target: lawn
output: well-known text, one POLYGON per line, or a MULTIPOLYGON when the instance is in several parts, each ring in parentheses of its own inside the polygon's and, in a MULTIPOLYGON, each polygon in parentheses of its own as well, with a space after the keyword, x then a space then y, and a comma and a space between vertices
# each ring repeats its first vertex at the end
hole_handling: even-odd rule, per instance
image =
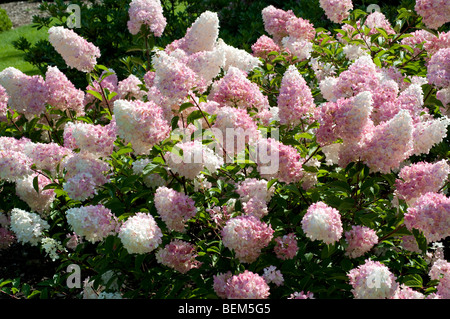
POLYGON ((6 31, 0 33, 0 71, 8 67, 14 67, 29 75, 39 74, 39 70, 31 64, 23 60, 24 53, 14 48, 12 42, 16 40, 22 36, 26 38, 29 42, 33 44, 39 40, 47 38, 47 28, 43 28, 38 30, 30 24, 6 31))

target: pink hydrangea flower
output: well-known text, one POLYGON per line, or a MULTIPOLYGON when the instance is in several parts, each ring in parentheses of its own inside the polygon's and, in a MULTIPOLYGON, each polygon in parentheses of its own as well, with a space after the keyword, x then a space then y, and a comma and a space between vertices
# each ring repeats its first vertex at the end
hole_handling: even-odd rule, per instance
POLYGON ((82 116, 85 114, 84 107, 84 101, 85 95, 83 91, 76 88, 63 72, 62 72, 55 66, 49 66, 45 75, 45 83, 47 87, 49 96, 48 97, 48 104, 54 108, 62 111, 69 110, 75 111, 77 116, 82 116))
POLYGON ((223 165, 224 161, 214 150, 209 148, 197 140, 191 141, 177 143, 173 149, 166 158, 166 162, 170 170, 193 181, 200 173, 206 169, 211 173, 215 173, 219 167, 223 165))
POLYGON ((298 251, 297 239, 295 234, 293 233, 289 233, 289 234, 278 237, 277 236, 274 240, 275 242, 274 251, 277 257, 278 258, 283 260, 292 259, 295 257, 298 251))
POLYGON ((320 0, 320 4, 321 8, 325 11, 326 16, 333 22, 340 23, 349 16, 349 11, 353 9, 353 5, 351 0, 320 0))
POLYGON ((153 65, 155 69, 154 85, 165 97, 170 104, 178 103, 184 100, 189 94, 196 84, 197 74, 181 60, 175 57, 170 55, 163 51, 159 51, 153 58, 153 65))
POLYGON ((67 123, 64 130, 64 146, 73 150, 80 149, 80 152, 88 153, 96 157, 106 157, 111 155, 114 149, 114 143, 116 139, 116 126, 115 119, 106 125, 96 125, 83 122, 76 123, 72 122, 67 123))
POLYGON ((351 230, 345 232, 345 238, 348 245, 346 248, 345 254, 351 258, 356 258, 362 256, 371 249, 374 245, 378 243, 378 237, 375 231, 365 226, 353 225, 351 230))
POLYGON ((243 209, 246 214, 255 216, 261 218, 268 214, 267 204, 270 200, 273 194, 274 188, 267 189, 267 181, 263 179, 248 178, 238 184, 236 191, 240 196, 241 202, 242 200, 243 209))
POLYGON ((49 178, 41 174, 32 174, 25 177, 16 181, 16 193, 23 201, 27 203, 31 210, 37 212, 42 215, 48 211, 56 195, 53 189, 42 190, 43 188, 52 182, 49 178), (38 188, 39 192, 36 191, 33 185, 33 181, 36 176, 38 183, 38 188))
POLYGON ((429 274, 431 280, 439 280, 437 287, 436 285, 437 290, 437 294, 439 298, 446 299, 450 299, 450 263, 443 259, 437 259, 432 265, 429 274))
POLYGON ((425 299, 425 295, 419 292, 412 289, 412 288, 403 284, 399 286, 394 294, 391 298, 392 299, 425 299))
POLYGON ((93 197, 97 192, 97 186, 92 175, 92 174, 85 172, 81 172, 69 178, 63 183, 63 188, 67 193, 70 198, 74 200, 83 201, 93 197))
POLYGON ((288 35, 288 33, 286 25, 289 19, 296 17, 292 10, 285 11, 281 9, 276 8, 272 5, 269 5, 262 10, 262 15, 265 31, 270 35, 271 35, 276 43, 280 44, 282 39, 288 35))
POLYGON ((0 122, 6 121, 7 120, 7 116, 8 104, 9 97, 4 87, 0 85, 0 122))
POLYGON ((0 72, 0 84, 6 91, 9 97, 8 102, 10 108, 15 110, 19 113, 24 114, 29 119, 40 115, 46 111, 46 104, 48 101, 48 90, 43 77, 39 75, 29 76, 14 67, 9 67, 0 72))
MULTIPOLYGON (((214 124, 212 125, 213 131, 221 134, 215 134, 216 139, 219 139, 219 141, 227 153, 228 154, 237 154, 245 149, 248 144, 254 142, 260 138, 260 133, 257 124, 245 109, 239 109, 232 107, 226 106, 218 108, 215 112, 216 116, 214 124)), ((221 149, 219 148, 217 153, 221 154, 221 149)))
POLYGON ((231 272, 232 271, 229 271, 225 273, 220 273, 216 275, 213 275, 213 288, 218 297, 225 299, 227 298, 227 281, 233 276, 231 272))
POLYGON ((316 118, 321 125, 317 131, 317 141, 323 145, 331 143, 340 138, 346 141, 359 141, 364 134, 373 124, 370 118, 373 103, 372 94, 368 91, 364 91, 353 97, 347 98, 341 98, 334 102, 327 102, 322 104, 320 108, 316 112, 316 118))
POLYGON ((433 55, 428 63, 428 68, 427 79, 429 83, 439 88, 450 87, 450 47, 440 49, 433 55))
POLYGON ((393 169, 398 168, 402 162, 410 156, 413 150, 412 132, 413 133, 412 119, 407 111, 402 110, 390 120, 374 127, 371 135, 365 136, 363 151, 361 158, 366 165, 373 171, 377 171, 383 173, 389 173, 393 169))
POLYGON ((140 30, 142 25, 146 25, 155 37, 161 37, 167 23, 166 19, 163 14, 163 9, 160 0, 132 0, 128 12, 129 16, 129 20, 127 23, 128 29, 131 34, 136 35, 140 30))
POLYGON ((100 186, 105 184, 109 182, 109 176, 106 174, 111 170, 111 166, 106 162, 93 156, 88 153, 75 153, 71 155, 66 157, 65 157, 61 163, 61 170, 66 169, 65 177, 66 181, 82 173, 86 174, 90 174, 95 185, 100 186))
POLYGON ((306 236, 312 240, 320 240, 327 244, 333 244, 341 238, 343 230, 342 226, 341 217, 339 211, 329 206, 323 202, 318 202, 309 206, 301 222, 303 231, 305 232, 306 236))
POLYGON ((306 293, 302 291, 300 292, 295 292, 290 295, 288 299, 315 299, 313 293, 308 291, 306 293))
POLYGON ((272 238, 274 230, 267 224, 258 219, 257 217, 245 215, 246 216, 239 216, 229 219, 223 228, 221 233, 224 246, 234 251, 239 260, 244 263, 252 263, 259 257, 261 250, 269 244, 272 238))
POLYGON ((33 173, 31 169, 32 162, 31 159, 22 152, 15 151, 11 150, 0 150, 0 179, 13 182, 19 179, 21 179, 33 173))
POLYGON ((154 199, 155 206, 158 213, 169 229, 184 233, 187 230, 185 229, 187 220, 195 216, 197 212, 197 208, 195 206, 195 202, 188 196, 172 189, 162 186, 157 188, 154 199))
POLYGON ((355 299, 389 299, 394 295, 398 287, 398 283, 396 281, 396 277, 389 269, 389 268, 377 261, 374 261, 366 259, 365 263, 351 270, 348 274, 349 282, 352 287, 352 292, 355 299))
POLYGON ((267 267, 263 269, 264 273, 262 276, 266 282, 268 284, 272 283, 276 285, 277 286, 282 286, 284 282, 284 278, 280 270, 277 269, 276 266, 270 265, 272 266, 267 267))
POLYGON ((116 234, 117 230, 120 225, 118 220, 110 210, 102 205, 89 205, 89 206, 69 208, 66 212, 66 217, 68 223, 76 234, 93 243, 98 242, 110 235, 116 234))
POLYGON ((155 253, 157 261, 161 264, 174 269, 179 272, 183 274, 187 273, 190 269, 198 268, 203 264, 195 259, 197 257, 196 248, 193 244, 178 239, 174 239, 168 244, 163 248, 158 249, 156 253, 155 253))
POLYGON ((121 99, 133 99, 142 100, 145 95, 148 93, 139 87, 143 85, 143 84, 141 80, 139 78, 132 74, 131 73, 128 77, 123 80, 118 82, 117 90, 118 92, 118 98, 121 99))
POLYGON ((33 164, 35 164, 37 169, 50 171, 54 175, 58 173, 56 170, 58 164, 60 164, 64 158, 73 154, 71 150, 56 143, 50 142, 52 143, 27 143, 24 147, 23 151, 25 155, 29 157, 33 164))
POLYGON ((304 175, 304 171, 302 167, 303 161, 299 152, 293 147, 289 145, 286 145, 272 138, 261 138, 255 145, 256 150, 255 161, 257 164, 257 168, 262 178, 269 180, 276 178, 281 182, 290 183, 299 182, 304 175))
POLYGON ((235 67, 230 67, 224 77, 213 83, 213 87, 209 96, 209 99, 225 106, 237 107, 243 109, 249 109, 254 108, 258 110, 262 110, 269 107, 268 99, 267 96, 263 95, 256 83, 251 82, 243 71, 235 67))
POLYGON ((162 233, 155 220, 152 215, 140 212, 138 212, 133 216, 129 217, 121 226, 118 232, 118 236, 128 253, 133 254, 143 254, 151 252, 157 248, 162 242, 162 233))
POLYGON ((298 70, 296 66, 290 65, 284 74, 281 82, 279 94, 277 99, 279 111, 277 112, 280 119, 280 124, 287 124, 298 125, 302 119, 307 119, 314 112, 315 106, 313 97, 311 91, 303 77, 298 70))
POLYGON ((435 163, 420 162, 403 167, 400 171, 398 177, 395 182, 396 194, 399 198, 405 200, 409 205, 414 203, 422 195, 429 192, 437 192, 446 182, 450 173, 450 167, 444 159, 435 163))
POLYGON ((97 58, 101 57, 100 50, 95 45, 87 41, 70 29, 67 29, 61 26, 53 26, 48 30, 49 36, 49 41, 55 49, 63 58, 68 66, 83 72, 91 72, 97 63, 97 58))
POLYGON ((436 29, 448 22, 450 22, 450 5, 448 1, 444 0, 416 0, 415 10, 423 19, 424 24, 429 28, 436 29))
POLYGON ((131 101, 125 100, 118 100, 114 102, 114 112, 118 136, 124 139, 127 143, 131 142, 134 150, 137 154, 147 154, 155 144, 157 144, 165 139, 169 136, 171 129, 169 125, 163 116, 163 109, 153 102, 145 102, 138 100, 131 101))
POLYGON ((251 47, 253 55, 257 57, 259 57, 263 59, 267 59, 270 52, 280 52, 280 48, 273 40, 273 39, 265 35, 261 35, 257 40, 251 47))
POLYGON ((263 277, 257 274, 247 270, 244 271, 244 272, 238 275, 233 276, 227 280, 226 293, 227 299, 267 299, 270 294, 270 289, 263 277))
POLYGON ((188 54, 191 54, 202 51, 213 51, 216 45, 219 33, 219 19, 217 13, 213 12, 207 10, 201 14, 187 30, 185 36, 182 38, 174 41, 166 47, 165 51, 170 52, 180 49, 184 51, 188 54))
POLYGON ((450 213, 450 199, 443 194, 431 192, 428 192, 418 198, 414 204, 408 208, 404 218, 405 225, 409 230, 416 229, 422 231, 428 242, 435 242, 450 236, 450 213))

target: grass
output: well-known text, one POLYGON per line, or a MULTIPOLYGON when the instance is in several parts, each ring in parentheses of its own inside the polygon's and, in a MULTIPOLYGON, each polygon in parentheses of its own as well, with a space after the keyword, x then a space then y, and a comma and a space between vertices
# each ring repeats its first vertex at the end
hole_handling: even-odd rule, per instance
POLYGON ((34 66, 24 60, 24 53, 21 51, 14 48, 12 42, 18 39, 22 36, 26 38, 29 42, 33 44, 39 40, 44 39, 48 37, 47 29, 45 28, 38 30, 30 24, 6 31, 0 33, 0 72, 7 67, 14 67, 26 74, 31 75, 40 74, 39 70, 34 66))

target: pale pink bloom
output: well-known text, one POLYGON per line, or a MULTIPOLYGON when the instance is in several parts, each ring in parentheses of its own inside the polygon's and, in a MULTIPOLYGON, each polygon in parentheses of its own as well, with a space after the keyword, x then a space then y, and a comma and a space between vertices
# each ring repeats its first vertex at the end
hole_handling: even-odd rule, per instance
POLYGON ((21 179, 33 173, 31 169, 32 162, 31 159, 21 152, 10 150, 0 150, 0 179, 13 182, 19 179, 21 179))
POLYGON ((90 174, 95 185, 100 186, 110 181, 108 174, 110 172, 111 168, 110 164, 102 160, 95 157, 88 153, 75 153, 63 159, 60 169, 66 171, 65 176, 66 181, 76 176, 81 173, 90 174))
POLYGON ((153 102, 145 102, 138 100, 131 101, 125 100, 118 100, 114 102, 114 111, 117 133, 119 137, 124 139, 126 143, 131 143, 134 150, 137 154, 148 154, 152 147, 165 139, 169 136, 171 128, 163 116, 163 109, 153 102))
POLYGON ((351 0, 320 0, 320 7, 324 10, 326 15, 331 21, 336 23, 340 23, 350 15, 349 11, 353 9, 353 5, 351 0))
POLYGON ((298 251, 297 239, 295 233, 289 233, 289 234, 278 237, 277 236, 274 240, 275 242, 274 251, 277 257, 278 258, 283 260, 292 259, 295 257, 298 251))
POLYGON ((227 289, 227 281, 233 276, 231 272, 232 271, 229 271, 225 273, 220 273, 216 275, 213 275, 213 287, 214 291, 217 295, 219 297, 223 299, 226 299, 227 297, 226 293, 227 289))
POLYGON ((142 100, 143 98, 147 93, 147 92, 143 90, 140 86, 144 85, 143 84, 141 80, 131 73, 128 77, 123 80, 118 82, 117 91, 119 100, 120 99, 133 99, 142 100))
POLYGON ((394 294, 391 298, 392 299, 425 299, 425 295, 419 292, 412 289, 412 288, 403 284, 399 286, 394 294))
POLYGON ((191 54, 202 51, 213 51, 218 39, 219 31, 219 19, 217 13, 209 11, 206 11, 201 14, 187 30, 185 36, 182 38, 174 41, 166 47, 165 51, 171 52, 177 49, 184 50, 187 54, 191 54))
POLYGON ((251 263, 257 260, 263 248, 267 247, 272 238, 274 230, 270 226, 254 216, 244 215, 246 216, 239 216, 229 219, 223 228, 221 233, 224 246, 235 252, 237 258, 244 263, 251 263))
POLYGON ((272 283, 276 285, 277 286, 282 286, 284 282, 284 278, 280 270, 277 269, 276 266, 270 265, 272 266, 267 267, 263 269, 264 272, 263 277, 267 284, 272 283))
POLYGON ((365 263, 351 270, 347 275, 349 279, 349 282, 352 287, 351 291, 355 299, 389 299, 394 295, 398 287, 398 283, 396 281, 396 277, 389 269, 389 268, 377 261, 374 261, 367 259, 365 263))
POLYGON ((172 241, 163 248, 158 249, 155 254, 157 262, 163 265, 173 269, 183 274, 187 273, 190 269, 198 268, 203 264, 196 260, 197 255, 196 248, 193 244, 177 239, 173 239, 172 241))
POLYGON ((152 215, 140 212, 128 218, 121 226, 118 232, 118 235, 125 249, 131 254, 143 254, 151 252, 157 248, 162 242, 162 233, 155 220, 152 215))
POLYGON ((301 224, 302 224, 302 228, 307 237, 313 240, 320 240, 327 244, 333 244, 341 238, 343 230, 340 214, 338 210, 329 206, 323 202, 318 202, 309 206, 306 213, 302 219, 301 224))
POLYGON ((432 29, 436 29, 448 22, 450 22, 450 3, 445 0, 416 0, 415 11, 423 18, 423 22, 427 27, 432 29))
POLYGON ((154 85, 161 93, 167 99, 167 103, 172 104, 182 102, 190 93, 197 83, 197 74, 182 61, 182 60, 170 55, 163 51, 159 51, 153 58, 153 65, 155 69, 154 85))
POLYGON ((412 206, 408 207, 404 217, 405 221, 404 222, 408 230, 417 229, 423 233, 428 242, 435 242, 450 236, 450 199, 443 194, 440 193, 428 192, 418 198, 412 206))
POLYGON ((197 209, 195 206, 195 201, 186 195, 164 186, 160 186, 156 190, 154 198, 154 202, 158 213, 169 229, 184 233, 186 230, 186 222, 197 214, 197 209))
POLYGON ((450 167, 445 159, 440 161, 435 163, 420 162, 403 167, 400 171, 394 185, 396 190, 395 194, 401 199, 405 200, 408 205, 415 203, 418 198, 428 192, 438 192, 439 190, 446 182, 450 173, 450 167))
POLYGON ((437 290, 437 294, 439 298, 446 299, 450 299, 450 263, 443 259, 439 259, 434 262, 429 272, 430 280, 439 280, 437 287, 436 285, 437 290))
POLYGON ((5 121, 7 120, 8 104, 9 97, 4 87, 0 85, 0 122, 5 121))
POLYGON ((75 111, 77 116, 82 116, 85 114, 84 107, 84 101, 85 95, 83 91, 76 88, 63 72, 62 72, 55 66, 49 66, 45 75, 45 83, 47 87, 49 96, 48 97, 48 104, 54 108, 63 111, 68 110, 75 111))
POLYGON ((95 243, 101 241, 107 237, 107 236, 116 234, 119 222, 111 210, 99 204, 100 205, 92 205, 81 207, 77 207, 71 208, 66 211, 66 215, 67 221, 75 233, 90 242, 95 243))
POLYGON ((257 274, 247 270, 244 271, 244 272, 238 275, 233 276, 227 280, 226 293, 227 299, 267 299, 270 294, 270 289, 263 277, 257 274))
POLYGON ((308 291, 305 294, 302 290, 301 292, 295 292, 290 295, 288 299, 315 299, 313 293, 308 291))
POLYGON ((128 29, 131 34, 135 35, 140 32, 142 24, 148 27, 152 34, 156 37, 161 37, 167 23, 166 19, 163 14, 163 9, 160 0, 132 0, 128 12, 130 18, 127 23, 128 29))
POLYGON ((97 63, 97 60, 100 56, 100 50, 93 44, 87 41, 70 29, 67 29, 61 26, 53 26, 48 30, 49 36, 49 41, 55 49, 63 58, 68 66, 83 72, 91 72, 97 63))
POLYGON ((280 124, 287 124, 298 125, 303 119, 307 119, 313 114, 315 107, 314 100, 311 91, 303 77, 294 65, 290 65, 284 74, 281 83, 277 102, 279 110, 278 115, 280 119, 280 124))
POLYGON ((29 76, 14 67, 9 67, 0 72, 0 84, 5 89, 8 96, 8 104, 11 109, 15 110, 19 113, 24 114, 29 119, 40 115, 46 111, 46 104, 48 101, 48 90, 44 80, 40 75, 29 76))
POLYGON ((251 47, 253 55, 260 58, 267 59, 270 52, 280 52, 280 47, 269 37, 265 35, 260 36, 257 40, 251 47))
POLYGON ((351 258, 356 258, 362 256, 367 252, 371 250, 374 245, 378 243, 378 237, 375 231, 365 226, 353 225, 351 230, 345 232, 345 238, 348 245, 346 248, 346 252, 345 254, 351 258))
MULTIPOLYGON (((247 110, 226 106, 217 109, 214 113, 216 114, 216 118, 212 128, 220 130, 221 134, 216 137, 227 153, 228 154, 237 154, 244 150, 247 145, 256 141, 260 138, 260 133, 257 124, 252 117, 248 114, 247 110)), ((218 148, 218 153, 221 154, 222 149, 218 148)))
POLYGON ((63 159, 73 154, 71 150, 56 143, 52 142, 50 143, 28 143, 24 146, 23 153, 30 159, 33 164, 35 164, 37 169, 42 170, 49 170, 54 176, 57 172, 56 169, 58 164, 62 163, 63 159))
POLYGON ((54 199, 55 199, 56 195, 53 189, 42 190, 43 188, 53 182, 44 175, 35 173, 36 174, 29 175, 23 178, 16 181, 16 193, 23 201, 27 203, 31 210, 36 212, 42 215, 47 212, 48 212, 54 199), (33 180, 37 177, 38 184, 38 192, 34 189, 33 180))
POLYGON ((398 168, 402 162, 410 156, 413 150, 412 132, 413 133, 412 119, 407 111, 402 110, 390 120, 374 127, 371 134, 364 136, 364 143, 361 158, 366 165, 368 165, 372 172, 388 173, 392 170, 398 168))
POLYGON ((4 227, 0 227, 0 251, 8 248, 16 241, 16 239, 13 232, 4 227))
POLYGON ((257 168, 260 173, 262 178, 269 180, 276 178, 279 181, 289 184, 301 181, 301 180, 304 175, 304 171, 302 165, 304 160, 296 149, 290 145, 286 145, 272 138, 261 138, 255 145, 256 151, 254 155, 257 168))
POLYGON ((91 198, 97 193, 97 186, 91 173, 81 172, 69 178, 67 178, 63 185, 63 188, 67 193, 70 199, 82 201, 91 198))
POLYGON ((76 123, 72 122, 67 123, 64 129, 64 146, 73 150, 78 149, 83 153, 89 153, 96 157, 106 157, 111 155, 114 149, 114 143, 116 139, 116 127, 114 119, 113 121, 106 125, 97 124, 97 125, 81 122, 76 123))
POLYGON ((258 111, 269 107, 269 104, 267 96, 263 95, 257 84, 250 81, 247 77, 246 73, 235 67, 230 67, 225 76, 213 83, 212 89, 209 95, 209 99, 225 106, 237 107, 243 109, 247 109, 256 108, 258 111))
POLYGON ((428 63, 428 69, 427 78, 428 82, 436 87, 441 88, 450 87, 450 47, 440 49, 433 55, 428 63))
POLYGON ((288 35, 287 29, 286 25, 289 19, 296 17, 292 10, 284 11, 285 10, 275 8, 273 5, 269 5, 262 10, 262 15, 265 31, 270 35, 271 35, 276 43, 280 44, 282 39, 288 35))

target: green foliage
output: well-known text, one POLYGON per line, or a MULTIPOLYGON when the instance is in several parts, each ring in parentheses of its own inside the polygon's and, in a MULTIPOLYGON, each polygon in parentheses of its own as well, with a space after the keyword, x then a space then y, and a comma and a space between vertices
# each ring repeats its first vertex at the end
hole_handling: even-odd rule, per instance
POLYGON ((2 8, 0 8, 0 32, 10 30, 12 27, 12 23, 10 19, 7 14, 6 10, 2 8))
MULTIPOLYGON (((275 230, 274 237, 294 232, 298 240, 298 252, 294 259, 282 260, 273 255, 274 241, 265 247, 256 261, 249 264, 240 262, 233 251, 224 246, 219 227, 208 212, 209 208, 226 206, 235 199, 232 217, 242 214, 243 203, 236 193, 235 184, 247 178, 261 178, 254 163, 249 159, 227 163, 216 173, 202 172, 210 186, 202 187, 167 170, 165 155, 172 151, 178 140, 173 136, 154 146, 148 154, 142 156, 134 155, 132 145, 117 137, 113 153, 106 160, 113 167, 110 181, 101 187, 93 197, 84 201, 74 201, 64 189, 64 176, 41 171, 53 181, 45 188, 54 190, 57 196, 47 217, 52 228, 45 234, 66 246, 69 229, 64 212, 73 207, 101 204, 110 209, 121 222, 139 212, 151 214, 163 232, 162 247, 173 239, 180 239, 195 244, 200 267, 184 274, 160 264, 154 254, 129 254, 118 237, 112 234, 98 243, 83 241, 74 248, 59 252, 58 262, 50 265, 53 275, 33 287, 19 279, 7 276, 0 278, 0 290, 9 295, 27 298, 80 298, 80 289, 66 287, 67 266, 74 264, 80 265, 83 279, 93 280, 93 289, 111 291, 121 286, 124 298, 218 298, 213 287, 213 276, 231 271, 234 275, 246 270, 261 274, 266 267, 275 265, 284 275, 284 286, 271 285, 271 299, 287 299, 292 292, 311 291, 316 298, 353 298, 347 273, 369 258, 384 263, 397 277, 399 282, 427 294, 435 291, 437 282, 429 279, 426 252, 429 247, 422 233, 406 229, 403 218, 408 206, 402 201, 397 207, 392 204, 396 173, 385 174, 374 173, 361 161, 352 162, 345 167, 325 164, 325 154, 313 133, 320 125, 304 121, 294 128, 280 127, 280 141, 291 146, 306 160, 303 169, 318 178, 313 187, 305 187, 300 183, 285 184, 273 179, 269 184, 275 190, 268 206, 269 213, 261 219, 275 230), (310 240, 303 231, 301 221, 310 205, 321 200, 339 211, 347 232, 351 225, 363 225, 375 230, 380 242, 368 252, 357 258, 349 258, 345 250, 348 244, 344 237, 332 245, 310 240), (190 195, 199 212, 187 221, 186 233, 170 231, 158 215, 154 201, 155 188, 145 184, 145 178, 155 172, 172 188, 190 195), (422 252, 410 252, 401 247, 402 237, 412 234, 422 252), (133 164, 140 159, 150 160, 141 174, 134 174, 133 164), (319 166, 312 165, 313 160, 319 162, 319 166)), ((92 84, 102 71, 112 68, 124 75, 131 72, 141 78, 148 65, 145 55, 147 49, 165 45, 182 36, 194 18, 205 9, 219 12, 221 19, 221 36, 228 44, 247 49, 264 32, 260 12, 270 2, 256 1, 195 1, 189 2, 163 1, 169 22, 167 34, 159 40, 150 39, 149 43, 138 37, 131 37, 124 29, 127 18, 126 1, 105 1, 91 7, 81 4, 83 27, 76 31, 102 49, 102 61, 88 77, 83 78, 75 71, 68 69, 46 40, 32 46, 26 39, 19 39, 14 45, 27 53, 29 61, 45 70, 48 65, 56 65, 73 79, 92 84)), ((315 39, 312 57, 335 66, 336 74, 345 71, 351 63, 345 56, 342 42, 333 41, 337 33, 348 43, 357 44, 367 50, 377 65, 384 68, 395 66, 405 75, 426 76, 425 53, 414 54, 414 49, 399 42, 406 33, 423 27, 419 17, 407 9, 399 10, 395 26, 396 34, 390 35, 382 28, 370 36, 370 43, 353 38, 357 34, 369 35, 370 30, 363 26, 352 35, 324 20, 318 2, 294 1, 270 1, 273 5, 294 11, 298 17, 314 16, 313 25, 331 28, 330 34, 322 33, 315 39)), ((64 124, 69 121, 81 121, 94 124, 105 124, 112 120, 110 111, 100 103, 105 99, 111 102, 112 94, 93 93, 96 100, 83 117, 48 108, 48 112, 57 119, 44 121, 44 117, 28 119, 16 112, 8 115, 8 121, 0 123, 0 136, 25 137, 39 143, 43 136, 63 146, 64 124)), ((308 61, 300 61, 284 52, 273 52, 248 77, 268 98, 271 106, 276 106, 282 77, 289 65, 294 64, 310 86, 317 106, 326 100, 321 96, 314 70, 308 61)), ((199 109, 195 103, 185 102, 180 105, 171 124, 173 129, 178 128, 182 111, 193 111, 183 120, 205 131, 196 120, 205 119, 212 122, 215 118, 199 109)), ((17 207, 28 211, 28 205, 17 197, 14 183, 0 181, 0 206, 5 212, 17 207)), ((449 142, 448 137, 427 155, 410 158, 411 162, 449 158, 449 142)), ((424 105, 429 106, 434 116, 439 117, 442 104, 435 98, 436 88, 426 85, 424 89, 424 105)), ((63 24, 68 15, 61 0, 52 4, 44 3, 42 8, 63 24)), ((355 26, 357 21, 366 17, 366 2, 362 0, 361 9, 355 9, 346 23, 355 26)), ((35 18, 39 26, 49 26, 50 20, 35 18)), ((259 127, 262 132, 270 131, 274 126, 259 127)), ((198 100, 207 101, 207 95, 200 95, 198 100)), ((448 191, 448 184, 442 189, 448 191)))

